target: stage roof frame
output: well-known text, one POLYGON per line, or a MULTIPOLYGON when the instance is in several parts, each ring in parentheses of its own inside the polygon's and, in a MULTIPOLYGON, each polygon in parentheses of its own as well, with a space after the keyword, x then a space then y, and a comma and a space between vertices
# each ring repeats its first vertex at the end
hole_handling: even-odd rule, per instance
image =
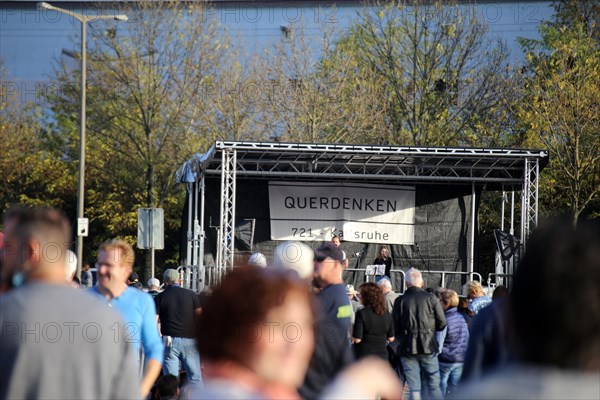
POLYGON ((206 153, 197 155, 184 164, 178 172, 178 181, 189 183, 198 180, 200 175, 219 176, 223 173, 223 153, 236 152, 236 174, 238 178, 246 177, 256 179, 317 180, 334 178, 338 180, 367 181, 375 184, 385 182, 399 181, 417 183, 465 184, 471 183, 505 185, 519 185, 523 184, 525 160, 538 163, 541 169, 548 163, 548 152, 544 150, 526 149, 428 147, 328 144, 217 141, 206 153))
MULTIPOLYGON (((369 182, 375 184, 450 184, 471 185, 472 197, 476 197, 476 185, 489 190, 502 190, 502 230, 504 226, 504 211, 507 200, 506 190, 512 192, 510 225, 512 232, 515 209, 514 192, 521 191, 520 226, 519 237, 523 246, 538 220, 538 183, 540 171, 548 164, 549 156, 547 150, 531 149, 390 146, 372 145, 285 143, 281 142, 217 141, 205 154, 197 154, 185 163, 177 172, 177 181, 187 184, 188 196, 188 218, 186 265, 204 270, 204 215, 205 181, 207 177, 221 178, 220 209, 215 276, 207 276, 207 282, 218 283, 227 270, 233 268, 234 254, 235 215, 236 187, 237 179, 369 182)), ((471 229, 469 272, 473 273, 474 247, 474 229, 471 229)), ((471 217, 474 222, 476 217, 475 201, 471 201, 471 217)))

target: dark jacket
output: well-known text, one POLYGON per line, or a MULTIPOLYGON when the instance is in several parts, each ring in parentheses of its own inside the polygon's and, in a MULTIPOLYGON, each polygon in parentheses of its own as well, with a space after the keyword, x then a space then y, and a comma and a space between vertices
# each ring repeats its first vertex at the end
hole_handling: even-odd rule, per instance
POLYGON ((466 321, 462 315, 458 312, 456 307, 453 307, 445 311, 445 315, 447 322, 447 329, 442 352, 438 357, 439 361, 445 363, 464 363, 469 337, 469 333, 466 321))
POLYGON ((474 319, 470 333, 468 348, 465 358, 463 373, 461 377, 461 382, 472 379, 477 379, 493 368, 495 368, 509 360, 509 350, 511 341, 508 317, 508 304, 506 299, 499 299, 501 300, 493 301, 491 305, 481 310, 474 319))
POLYGON ((390 277, 390 271, 392 267, 392 259, 389 257, 385 259, 385 260, 380 257, 378 257, 373 261, 373 265, 385 265, 385 270, 384 275, 388 277, 390 277))
POLYGON ((393 318, 395 327, 396 337, 398 341, 398 353, 400 356, 423 355, 438 353, 439 347, 435 335, 436 331, 443 330, 447 324, 442 307, 438 299, 431 294, 420 288, 414 287, 409 287, 404 294, 396 299, 393 310, 393 318))

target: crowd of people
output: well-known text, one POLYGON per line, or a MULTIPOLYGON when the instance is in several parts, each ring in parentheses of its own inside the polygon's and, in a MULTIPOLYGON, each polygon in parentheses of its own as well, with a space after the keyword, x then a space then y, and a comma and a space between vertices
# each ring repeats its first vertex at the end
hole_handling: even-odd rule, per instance
POLYGON ((600 224, 582 221, 576 229, 567 224, 555 223, 539 229, 531 237, 510 289, 500 286, 488 294, 477 280, 465 283, 463 296, 447 287, 427 290, 422 272, 413 268, 406 270, 405 293, 395 293, 389 275, 392 263, 388 248, 382 245, 376 257, 387 275, 354 288, 342 279, 348 260, 337 237, 315 249, 299 242, 284 242, 274 250, 272 261, 258 252, 226 275, 220 284, 200 294, 181 287, 177 270, 167 269, 162 276, 163 284, 152 276, 144 288, 134 270, 135 254, 132 246, 122 239, 107 240, 100 245, 96 262, 97 282, 93 285, 89 266, 83 270, 81 283, 73 283, 76 261, 67 246, 71 243, 70 223, 59 211, 49 208, 16 207, 5 212, 0 247, 0 398, 301 399, 393 398, 426 399, 519 399, 600 398, 600 224))

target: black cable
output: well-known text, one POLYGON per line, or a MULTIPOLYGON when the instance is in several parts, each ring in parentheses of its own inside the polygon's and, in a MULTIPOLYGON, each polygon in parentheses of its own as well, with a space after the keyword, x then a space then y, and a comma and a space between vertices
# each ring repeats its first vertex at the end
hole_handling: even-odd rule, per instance
POLYGON ((424 258, 420 250, 419 244, 415 242, 414 246, 416 247, 417 251, 418 254, 423 265, 424 269, 426 269, 428 273, 430 276, 432 275, 430 269, 429 265, 425 262, 424 258))

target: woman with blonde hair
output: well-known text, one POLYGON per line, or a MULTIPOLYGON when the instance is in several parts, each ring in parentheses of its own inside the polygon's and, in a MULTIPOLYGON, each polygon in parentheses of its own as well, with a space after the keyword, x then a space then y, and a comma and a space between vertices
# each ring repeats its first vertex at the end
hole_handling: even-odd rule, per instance
POLYGON ((440 353, 438 357, 440 373, 440 387, 443 397, 455 391, 462 374, 467 347, 469 339, 469 333, 466 321, 457 309, 459 302, 458 294, 454 290, 448 289, 442 289, 439 294, 440 301, 442 305, 447 322, 447 326, 439 335, 438 340, 440 348, 440 353))

